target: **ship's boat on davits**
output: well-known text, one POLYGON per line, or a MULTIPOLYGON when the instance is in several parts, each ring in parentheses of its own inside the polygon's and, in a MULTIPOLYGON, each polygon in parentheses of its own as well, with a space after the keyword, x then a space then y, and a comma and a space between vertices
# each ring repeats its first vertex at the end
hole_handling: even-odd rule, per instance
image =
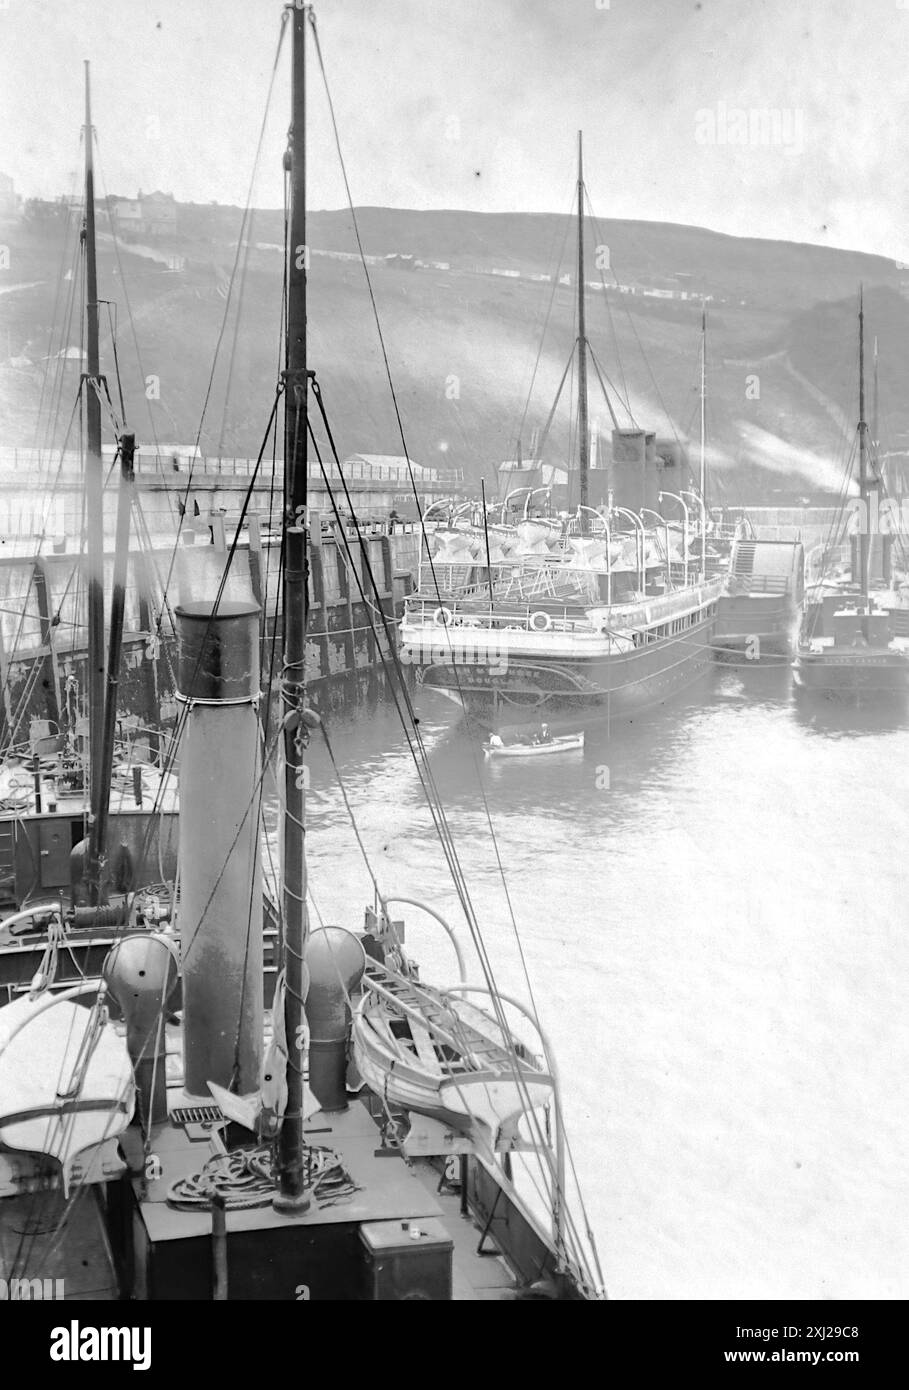
MULTIPOLYGON (((132 1120, 136 1094, 132 1063, 124 1039, 113 1029, 102 994, 90 1009, 77 1002, 81 995, 96 992, 97 986, 90 983, 59 995, 39 990, 15 1000, 0 1011, 0 1147, 9 1151, 14 1171, 12 1191, 37 1180, 49 1169, 57 1174, 65 1197, 75 1176, 81 1184, 110 1179, 126 1169, 116 1152, 116 1140, 132 1120)), ((1 1174, 9 1182, 12 1172, 8 1166, 1 1174)))
POLYGON ((398 972, 370 962, 364 977, 364 992, 354 1020, 353 1035, 355 1058, 360 1074, 373 1091, 406 1110, 424 1116, 460 1133, 483 1151, 506 1152, 521 1146, 517 1122, 528 1112, 553 1101, 554 1080, 547 1067, 493 1017, 453 991, 440 990, 415 981, 398 972))

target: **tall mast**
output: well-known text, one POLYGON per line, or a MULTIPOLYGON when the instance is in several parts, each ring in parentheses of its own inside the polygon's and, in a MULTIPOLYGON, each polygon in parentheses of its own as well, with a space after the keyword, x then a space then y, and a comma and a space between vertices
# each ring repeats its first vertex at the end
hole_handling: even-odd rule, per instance
POLYGON ((702 323, 700 365, 700 458, 699 485, 701 504, 701 581, 706 579, 706 370, 706 306, 702 302, 702 323))
POLYGON ((117 507, 115 551, 105 698, 98 796, 91 796, 94 815, 90 831, 88 876, 91 901, 96 904, 100 901, 102 870, 109 817, 111 774, 114 753, 122 645, 129 552, 129 532, 134 476, 135 435, 123 433, 119 441, 121 474, 117 507))
POLYGON ((303 1026, 305 994, 304 956, 308 932, 306 900, 307 882, 304 841, 305 792, 304 746, 305 656, 308 609, 308 551, 306 529, 308 445, 307 436, 305 128, 305 39, 309 8, 302 0, 294 0, 292 14, 292 114, 285 163, 290 185, 290 229, 284 398, 284 535, 282 708, 284 721, 284 759, 283 892, 285 999, 284 1018, 288 1048, 287 1101, 279 1138, 279 1192, 275 1200, 280 1208, 301 1211, 308 1206, 303 1165, 303 1026))
POLYGON ((875 457, 879 458, 879 389, 878 366, 878 339, 876 334, 873 340, 873 392, 871 429, 872 445, 875 457))
POLYGON ((864 329, 863 290, 860 286, 859 315, 859 420, 858 424, 859 446, 859 483, 861 504, 860 513, 859 556, 861 593, 864 599, 868 599, 869 583, 869 536, 867 458, 867 425, 865 419, 864 360, 864 329))
MULTIPOLYGON (((584 268, 584 194, 582 132, 578 132, 578 167, 577 200, 578 207, 577 256, 578 326, 578 420, 579 442, 579 500, 582 508, 589 505, 588 468, 589 435, 588 412, 586 314, 584 268)), ((586 530, 585 517, 587 513, 581 512, 581 531, 586 530)))
POLYGON ((91 828, 88 873, 91 901, 97 902, 100 879, 100 859, 104 852, 96 831, 103 784, 102 759, 105 689, 103 570, 103 473, 101 427, 101 405, 97 387, 100 377, 98 300, 95 225, 93 152, 89 64, 85 61, 85 176, 84 243, 86 274, 86 370, 82 380, 85 390, 86 440, 84 488, 85 504, 88 629, 88 683, 91 828))

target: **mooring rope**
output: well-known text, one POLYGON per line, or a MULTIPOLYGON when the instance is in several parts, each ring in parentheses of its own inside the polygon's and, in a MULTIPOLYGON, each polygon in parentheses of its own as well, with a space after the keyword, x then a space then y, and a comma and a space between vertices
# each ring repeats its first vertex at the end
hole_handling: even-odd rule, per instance
MULTIPOLYGON (((167 1204, 183 1211, 211 1207, 214 1196, 222 1197, 227 1210, 247 1209, 269 1205, 274 1198, 273 1151, 271 1145, 261 1145, 255 1148, 239 1150, 229 1154, 217 1154, 208 1159, 199 1172, 179 1179, 168 1187, 167 1204)), ((303 1156, 305 1183, 317 1205, 323 1208, 350 1199, 358 1189, 334 1150, 319 1146, 307 1146, 303 1156)))

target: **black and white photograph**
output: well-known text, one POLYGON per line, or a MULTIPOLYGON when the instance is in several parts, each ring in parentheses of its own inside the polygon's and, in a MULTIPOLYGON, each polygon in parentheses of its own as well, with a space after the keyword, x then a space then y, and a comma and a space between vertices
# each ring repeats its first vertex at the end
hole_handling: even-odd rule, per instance
MULTIPOLYGON (((909 817, 909 0, 0 0, 0 1300, 4 1318, 43 1316, 38 1362, 164 1370, 181 1343, 150 1305, 180 1302, 603 1302, 591 1333, 637 1328, 660 1367, 672 1328, 702 1329, 697 1370, 751 1363, 870 1366, 909 1291, 907 830, 909 817)), ((199 1327, 230 1370, 229 1315, 213 1309, 199 1327)), ((272 1324, 274 1339, 312 1335, 302 1307, 272 1324)))

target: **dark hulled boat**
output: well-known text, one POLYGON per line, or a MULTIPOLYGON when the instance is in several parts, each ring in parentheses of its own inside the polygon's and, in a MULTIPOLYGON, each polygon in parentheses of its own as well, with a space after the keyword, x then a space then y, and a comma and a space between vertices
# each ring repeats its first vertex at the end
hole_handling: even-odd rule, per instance
POLYGON ((718 648, 745 652, 748 657, 758 657, 763 653, 790 653, 796 641, 805 593, 803 545, 797 541, 772 541, 741 538, 732 542, 725 588, 718 605, 714 642, 718 648))
POLYGON ((881 478, 869 453, 865 412, 864 355, 864 313, 861 293, 858 312, 859 332, 858 510, 859 530, 851 539, 852 579, 835 585, 817 585, 807 602, 793 667, 796 686, 800 691, 834 697, 891 697, 909 694, 909 643, 903 634, 905 627, 886 604, 885 594, 890 576, 892 536, 871 534, 871 519, 880 515, 881 478), (876 593, 871 586, 872 555, 880 557, 881 587, 876 593))

